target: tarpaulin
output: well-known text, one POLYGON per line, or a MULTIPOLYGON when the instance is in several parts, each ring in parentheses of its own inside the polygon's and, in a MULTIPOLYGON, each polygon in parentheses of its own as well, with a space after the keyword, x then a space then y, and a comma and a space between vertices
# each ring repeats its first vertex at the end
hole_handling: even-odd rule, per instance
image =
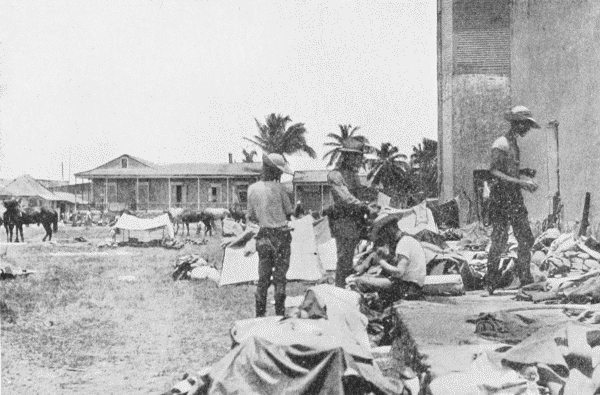
MULTIPOLYGON (((290 280, 296 280, 317 281, 323 277, 323 270, 319 259, 316 241, 312 223, 313 221, 312 216, 306 216, 301 219, 290 222, 290 227, 294 229, 291 233, 292 235, 290 266, 286 277, 290 280)), ((243 246, 238 248, 231 247, 227 247, 224 254, 223 263, 219 286, 238 283, 249 282, 258 280, 258 253, 253 253, 246 256, 247 251, 243 246)))
POLYGON ((365 386, 365 391, 352 393, 398 394, 402 392, 403 386, 401 382, 385 378, 373 360, 366 331, 367 319, 360 311, 358 304, 359 294, 324 284, 309 288, 300 309, 315 319, 268 317, 237 321, 230 332, 236 348, 210 369, 209 377, 210 384, 207 394, 345 394, 344 386, 351 375, 365 386))
POLYGON ((149 231, 157 229, 164 229, 168 238, 174 238, 174 231, 173 226, 167 213, 154 218, 146 219, 138 218, 134 216, 123 213, 113 227, 113 228, 126 230, 143 231, 149 231))

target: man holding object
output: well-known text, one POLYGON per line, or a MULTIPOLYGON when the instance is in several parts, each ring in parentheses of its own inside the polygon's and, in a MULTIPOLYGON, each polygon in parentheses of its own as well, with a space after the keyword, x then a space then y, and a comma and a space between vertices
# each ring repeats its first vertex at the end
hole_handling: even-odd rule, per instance
POLYGON ((519 279, 521 286, 532 283, 533 279, 530 270, 531 249, 534 239, 529 223, 527 210, 524 204, 521 188, 533 193, 539 187, 533 180, 521 179, 521 175, 532 179, 536 173, 534 169, 520 169, 520 151, 516 141, 518 137, 524 138, 531 128, 539 129, 540 125, 533 119, 531 111, 523 106, 515 106, 505 114, 505 119, 510 122, 510 130, 503 136, 497 139, 493 144, 490 172, 496 179, 491 188, 489 209, 490 215, 490 221, 493 228, 491 239, 492 243, 489 254, 485 284, 490 296, 501 284, 501 274, 499 269, 500 257, 508 240, 508 230, 511 225, 518 244, 517 261, 515 267, 516 275, 519 279))

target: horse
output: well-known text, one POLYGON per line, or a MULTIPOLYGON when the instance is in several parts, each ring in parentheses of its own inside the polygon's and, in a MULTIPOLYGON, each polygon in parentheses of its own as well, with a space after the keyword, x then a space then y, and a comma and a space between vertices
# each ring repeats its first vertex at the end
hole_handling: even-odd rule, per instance
POLYGON ((174 234, 177 235, 179 228, 179 226, 182 222, 182 216, 186 209, 182 208, 168 208, 170 209, 165 209, 163 212, 168 214, 171 221, 175 227, 174 234))
POLYGON ((23 239, 21 216, 22 215, 20 207, 20 200, 11 199, 3 201, 3 204, 6 209, 3 215, 3 221, 7 236, 7 242, 12 242, 13 236, 13 230, 17 227, 16 236, 16 241, 14 242, 19 242, 19 228, 21 233, 21 238, 23 239))
POLYGON ((212 235, 212 224, 211 217, 202 211, 185 210, 181 215, 181 219, 183 226, 183 230, 187 229, 187 236, 189 236, 189 223, 198 223, 198 228, 197 233, 199 233, 201 228, 201 224, 203 224, 205 228, 205 234, 209 234, 212 235))
POLYGON ((234 206, 234 208, 230 211, 231 217, 235 220, 233 221, 239 222, 243 224, 246 224, 246 211, 242 210, 239 206, 234 206))
POLYGON ((219 208, 207 207, 209 208, 205 208, 202 212, 206 215, 210 217, 211 227, 215 227, 214 226, 216 220, 220 220, 221 222, 221 229, 223 229, 223 222, 224 218, 229 217, 231 217, 231 213, 228 209, 224 208, 219 208))
POLYGON ((4 223, 7 234, 8 241, 12 242, 13 229, 16 229, 16 235, 15 242, 19 242, 19 233, 24 243, 23 225, 36 224, 42 224, 46 233, 42 241, 51 240, 53 232, 58 231, 58 213, 51 208, 44 207, 38 208, 30 208, 22 209, 20 205, 20 201, 14 200, 9 201, 3 201, 4 205, 7 209, 3 216, 4 223))

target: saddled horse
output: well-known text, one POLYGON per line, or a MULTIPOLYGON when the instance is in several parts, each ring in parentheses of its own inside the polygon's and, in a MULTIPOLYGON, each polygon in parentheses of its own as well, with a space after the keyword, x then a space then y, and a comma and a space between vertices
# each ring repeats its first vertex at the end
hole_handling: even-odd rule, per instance
POLYGON ((205 235, 212 234, 212 218, 203 211, 185 210, 182 215, 181 219, 183 226, 183 230, 187 229, 187 236, 189 236, 189 227, 190 223, 198 223, 198 229, 197 233, 199 233, 202 225, 204 225, 205 229, 205 235))
POLYGON ((186 210, 187 209, 181 208, 170 208, 163 211, 168 214, 170 219, 174 226, 175 227, 174 234, 177 235, 179 228, 180 224, 182 224, 182 216, 186 210))
POLYGON ((8 241, 12 243, 13 229, 15 229, 15 242, 19 242, 19 233, 24 243, 23 225, 36 224, 42 224, 46 233, 42 241, 51 240, 53 232, 58 231, 58 213, 51 208, 45 207, 26 208, 22 209, 18 200, 10 200, 2 202, 7 209, 3 216, 4 224, 7 234, 8 241))

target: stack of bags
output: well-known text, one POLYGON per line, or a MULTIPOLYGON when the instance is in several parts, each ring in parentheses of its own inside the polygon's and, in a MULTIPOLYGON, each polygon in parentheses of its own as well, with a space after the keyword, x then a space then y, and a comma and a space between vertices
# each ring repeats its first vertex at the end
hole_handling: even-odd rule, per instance
POLYGON ((195 254, 191 254, 178 257, 174 266, 175 269, 172 275, 173 280, 180 280, 184 279, 189 280, 201 280, 208 279, 218 284, 220 279, 220 275, 218 271, 214 266, 209 264, 206 260, 195 254))
POLYGON ((535 251, 532 257, 532 263, 536 264, 542 271, 547 272, 549 276, 564 276, 571 271, 586 272, 600 269, 600 252, 595 249, 597 244, 593 238, 580 237, 572 233, 563 233, 562 235, 558 229, 552 228, 544 232, 538 237, 534 246, 535 251))

